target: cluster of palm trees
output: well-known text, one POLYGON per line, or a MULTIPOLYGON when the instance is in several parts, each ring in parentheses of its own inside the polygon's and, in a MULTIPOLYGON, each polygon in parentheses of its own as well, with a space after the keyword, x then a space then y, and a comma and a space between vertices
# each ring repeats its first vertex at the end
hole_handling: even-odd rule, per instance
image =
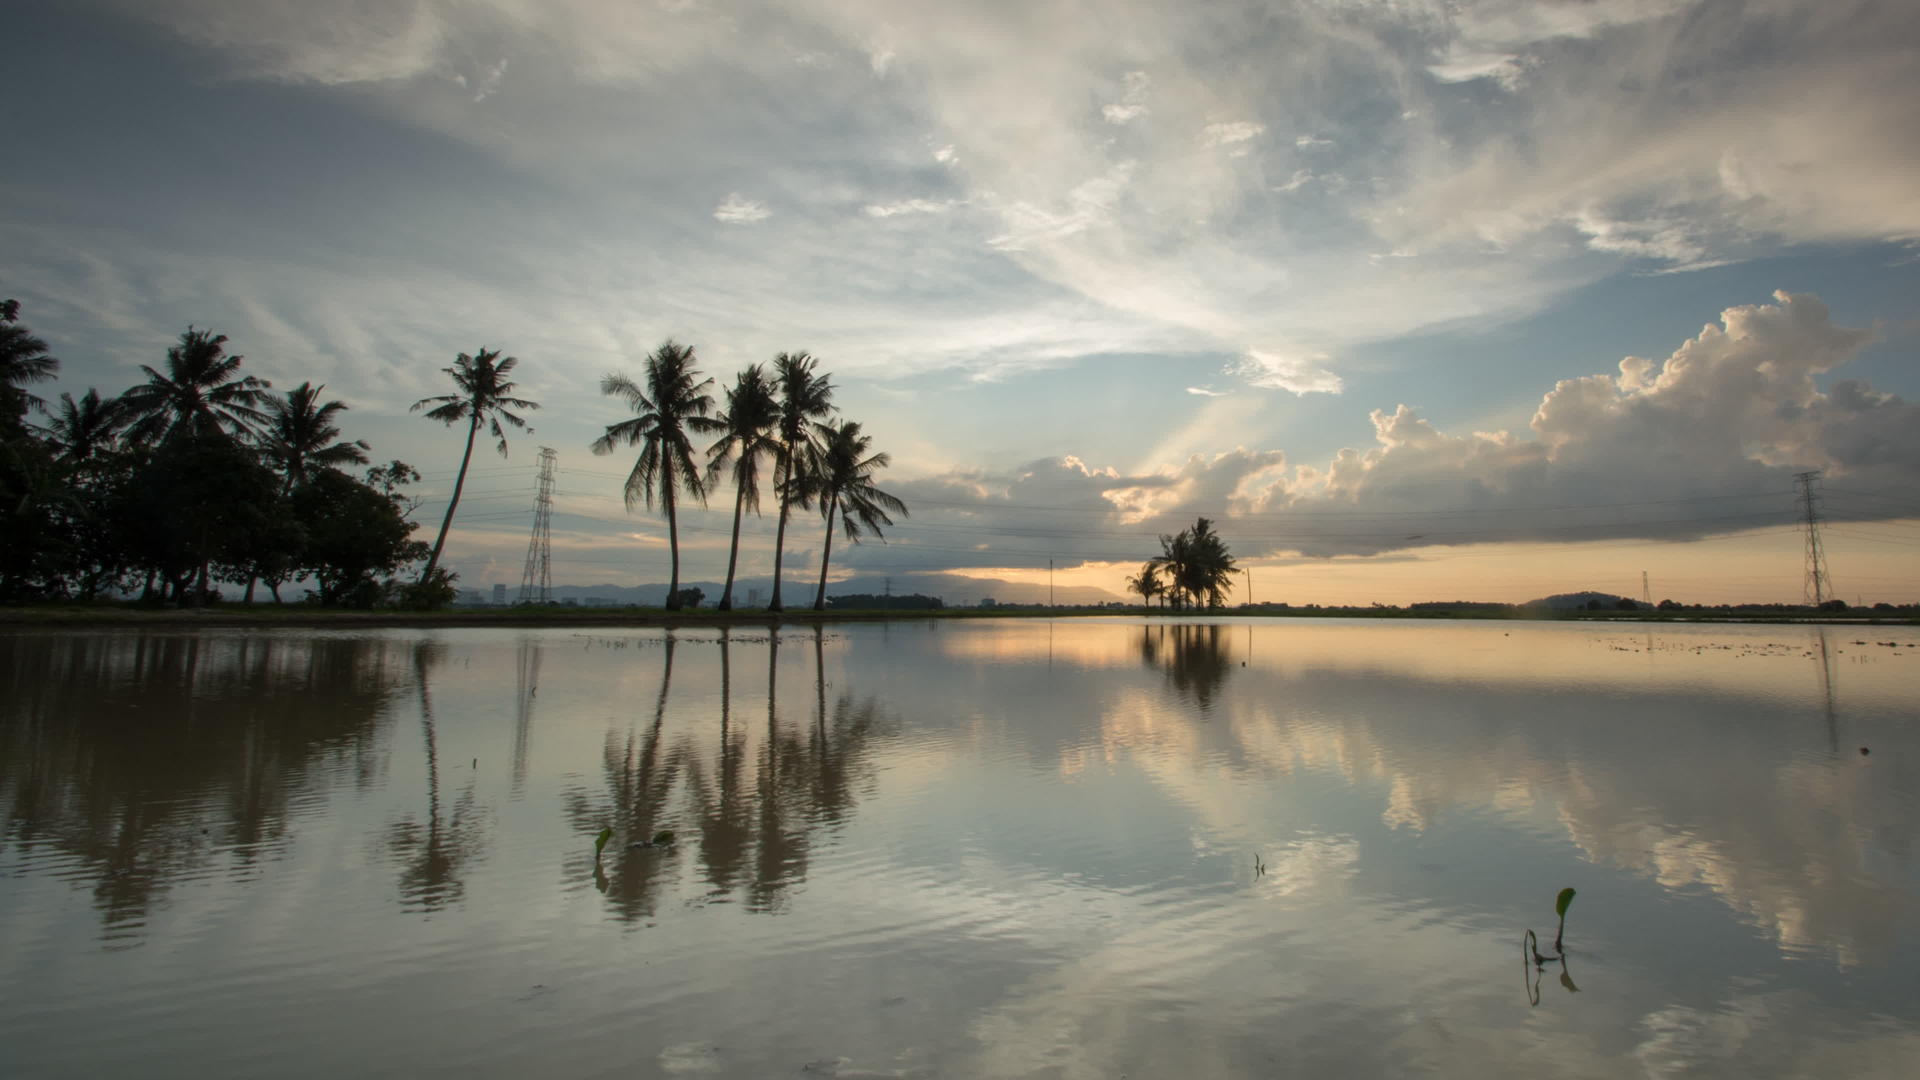
MULTIPOLYGON (((324 387, 305 382, 282 396, 265 380, 242 372, 243 357, 226 353, 227 337, 191 326, 167 352, 164 369, 141 365, 145 380, 112 398, 91 387, 78 399, 65 392, 51 405, 24 391, 25 384, 54 378, 60 363, 17 319, 18 305, 8 301, 0 319, 0 385, 6 389, 6 451, 7 523, 42 532, 28 558, 8 562, 8 592, 26 595, 96 590, 144 567, 150 594, 157 575, 165 577, 172 599, 197 602, 208 596, 213 566, 220 566, 226 579, 252 582, 246 564, 276 562, 290 570, 299 566, 305 539, 284 530, 287 507, 278 505, 333 470, 369 462, 367 442, 343 440, 337 421, 346 404, 323 399, 324 387), (155 499, 139 493, 171 481, 174 489, 155 499), (180 568, 191 563, 194 580, 190 587, 180 568), (29 411, 45 420, 28 424, 29 411)), ((379 497, 392 502, 393 487, 411 477, 411 470, 396 462, 379 497)), ((327 481, 368 487, 341 475, 327 481)), ((341 491, 329 489, 337 511, 341 491)))
MULTIPOLYGON (((639 379, 615 372, 601 379, 602 393, 622 400, 633 415, 609 426, 591 445, 596 454, 609 454, 621 447, 640 447, 622 492, 627 509, 660 507, 668 523, 670 557, 669 610, 681 607, 678 511, 682 494, 705 503, 728 478, 736 489, 728 572, 717 607, 732 610, 743 513, 760 511, 763 470, 772 469, 772 491, 779 505, 770 611, 782 611, 782 567, 787 528, 794 509, 818 509, 827 523, 814 609, 822 611, 835 524, 850 542, 857 542, 909 512, 901 500, 877 487, 874 476, 891 462, 853 420, 833 422, 832 379, 807 352, 779 353, 768 367, 755 363, 744 368, 724 392, 725 406, 716 411, 712 380, 697 370, 695 348, 669 340, 646 356, 639 379), (702 453, 695 450, 695 438, 715 437, 702 453)), ((421 581, 431 579, 460 497, 476 437, 484 423, 504 455, 507 443, 502 423, 524 429, 524 419, 512 410, 538 409, 538 403, 514 396, 515 384, 505 378, 518 361, 484 349, 475 355, 461 354, 447 371, 459 392, 418 401, 413 408, 446 425, 467 422, 466 448, 448 508, 421 581)))
POLYGON ((1176 609, 1190 606, 1216 608, 1224 606, 1226 594, 1232 590, 1235 562, 1224 542, 1213 530, 1211 519, 1200 517, 1193 526, 1172 535, 1162 534, 1159 538, 1163 553, 1144 563, 1139 574, 1128 580, 1129 589, 1141 595, 1149 606, 1156 595, 1176 609))

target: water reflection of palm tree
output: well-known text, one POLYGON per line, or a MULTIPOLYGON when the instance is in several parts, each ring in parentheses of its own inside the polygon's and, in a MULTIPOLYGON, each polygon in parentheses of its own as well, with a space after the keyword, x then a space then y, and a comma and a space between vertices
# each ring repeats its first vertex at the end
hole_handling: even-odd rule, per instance
POLYGON ((390 827, 388 842, 390 849, 403 863, 399 886, 404 906, 430 914, 458 902, 465 892, 460 872, 477 851, 480 840, 473 777, 454 803, 450 813, 443 815, 439 789, 439 762, 436 726, 432 708, 430 681, 431 669, 444 660, 444 646, 426 640, 415 645, 414 662, 426 763, 428 810, 426 827, 410 819, 390 827))
POLYGON ((1228 640, 1220 624, 1160 624, 1142 627, 1140 646, 1142 664, 1151 667, 1162 667, 1168 679, 1180 694, 1192 696, 1204 711, 1210 709, 1213 699, 1230 673, 1233 663, 1228 640))
MULTIPOLYGON (((611 824, 617 835, 644 841, 666 825, 669 795, 687 760, 684 750, 667 751, 663 744, 663 728, 670 692, 676 637, 669 631, 663 641, 663 672, 653 720, 643 737, 630 728, 623 742, 610 731, 602 754, 607 797, 596 799, 579 790, 567 796, 567 815, 577 832, 592 833, 611 824)), ((621 918, 632 921, 654 914, 660 889, 675 855, 672 848, 631 849, 623 841, 612 858, 613 870, 603 885, 621 918)), ((577 876, 585 867, 569 865, 569 877, 577 876)))
POLYGON ((721 668, 721 704, 718 760, 715 779, 710 783, 700 765, 698 754, 687 755, 690 786, 699 805, 701 859, 706 879, 717 894, 729 894, 743 874, 755 830, 746 810, 743 792, 746 733, 733 725, 731 713, 731 630, 722 627, 719 643, 721 668))

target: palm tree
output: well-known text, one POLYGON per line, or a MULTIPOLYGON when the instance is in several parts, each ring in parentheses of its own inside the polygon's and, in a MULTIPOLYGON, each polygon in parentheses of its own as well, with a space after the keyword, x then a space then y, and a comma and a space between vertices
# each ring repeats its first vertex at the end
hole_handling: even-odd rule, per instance
POLYGON ((818 470, 810 485, 821 502, 827 528, 823 544, 821 572, 814 610, 823 610, 835 512, 839 513, 844 534, 849 542, 858 543, 864 531, 880 536, 880 526, 894 524, 888 512, 908 516, 906 505, 897 497, 879 490, 873 483, 874 473, 889 466, 890 456, 883 452, 869 454, 872 437, 862 434, 859 422, 845 421, 836 426, 821 425, 822 444, 818 470))
POLYGON ((1126 582, 1130 590, 1139 593, 1143 599, 1143 604, 1150 606, 1153 597, 1162 594, 1165 590, 1165 585, 1158 577, 1159 566, 1156 561, 1150 560, 1143 564, 1140 573, 1126 582))
POLYGON ((814 435, 815 426, 832 412, 832 387, 829 375, 816 372, 817 360, 804 351, 778 354, 775 359, 775 378, 780 394, 779 448, 777 459, 777 489, 782 500, 776 535, 776 553, 770 612, 782 612, 781 589, 784 534, 793 504, 806 508, 811 505, 807 478, 814 472, 819 450, 814 435))
POLYGON ((225 356, 226 336, 190 328, 168 352, 166 374, 142 364, 149 381, 130 388, 120 397, 120 406, 128 417, 127 438, 136 444, 150 444, 180 436, 230 436, 246 433, 265 418, 259 407, 266 398, 270 382, 255 377, 238 375, 244 356, 225 356))
POLYGON ((726 391, 726 409, 719 418, 724 427, 721 439, 709 448, 707 482, 714 485, 730 463, 736 490, 736 504, 727 577, 717 609, 724 611, 731 610, 743 509, 750 508, 759 513, 759 477, 762 458, 777 458, 779 444, 773 435, 780 418, 780 408, 772 386, 760 364, 752 364, 738 374, 734 387, 726 391))
POLYGON ((38 397, 27 393, 21 388, 24 383, 45 381, 56 376, 60 361, 47 353, 47 343, 30 332, 27 327, 18 323, 18 302, 13 300, 0 301, 0 399, 6 399, 8 416, 24 413, 29 406, 40 407, 44 404, 38 397))
POLYGON ((269 394, 265 402, 266 423, 259 436, 260 445, 266 456, 286 478, 285 489, 290 491, 306 479, 308 467, 333 468, 350 464, 367 464, 369 445, 364 441, 337 441, 340 432, 332 418, 349 407, 338 399, 321 405, 318 400, 325 384, 317 387, 308 382, 296 387, 284 397, 269 394))
POLYGON ((517 358, 481 348, 476 355, 458 354, 452 366, 442 369, 453 380, 460 393, 420 399, 410 409, 415 412, 433 404, 426 416, 450 426, 461 419, 470 422, 465 448, 452 497, 420 581, 427 581, 435 570, 464 485, 477 432, 483 419, 488 421, 490 434, 498 440, 497 449, 504 458, 507 454, 507 441, 500 421, 531 432, 523 419, 508 409, 539 409, 539 403, 510 396, 517 386, 504 378, 518 363, 517 358))
POLYGON ((657 496, 662 504, 669 524, 671 577, 666 606, 672 611, 680 607, 676 493, 683 489, 705 503, 706 485, 694 459, 688 433, 709 434, 726 428, 724 423, 707 415, 713 407, 710 378, 697 381, 694 348, 668 340, 645 359, 644 388, 622 374, 608 374, 600 383, 603 394, 625 398, 635 417, 607 427, 605 433, 591 445, 594 454, 608 454, 618 445, 642 445, 642 450, 625 483, 624 496, 629 512, 640 501, 650 510, 657 496))
POLYGON ((1236 564, 1222 540, 1213 530, 1211 520, 1200 516, 1194 525, 1176 535, 1160 537, 1163 553, 1150 562, 1165 570, 1168 578, 1168 592, 1177 608, 1184 602, 1211 607, 1223 606, 1226 593, 1232 590, 1236 564))
POLYGON ((90 388, 77 403, 69 393, 62 393, 47 427, 51 442, 64 460, 73 463, 88 461, 101 451, 111 446, 126 420, 118 399, 102 400, 96 389, 90 388))

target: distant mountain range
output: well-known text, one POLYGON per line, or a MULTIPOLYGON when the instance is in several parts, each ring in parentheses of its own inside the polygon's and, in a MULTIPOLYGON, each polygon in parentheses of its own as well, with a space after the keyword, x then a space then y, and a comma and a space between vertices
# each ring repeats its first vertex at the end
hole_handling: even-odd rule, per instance
MULTIPOLYGON (((915 593, 941 597, 948 607, 976 607, 983 599, 1022 604, 1049 602, 1047 585, 1034 585, 948 574, 902 574, 890 576, 860 576, 828 583, 827 596, 864 593, 906 595, 915 593)), ((555 585, 551 592, 553 599, 586 605, 592 600, 613 605, 661 606, 665 603, 668 589, 665 583, 636 586, 598 585, 555 585)), ((1097 605, 1126 599, 1101 588, 1085 586, 1057 586, 1053 591, 1053 602, 1062 605, 1097 605)), ((800 580, 785 578, 782 583, 783 603, 790 609, 812 606, 818 578, 804 577, 800 580)), ((771 577, 735 580, 734 604, 747 607, 752 590, 759 590, 759 604, 764 604, 772 593, 771 577)), ((681 588, 699 588, 704 594, 703 603, 710 605, 718 600, 724 584, 718 581, 690 580, 681 582, 681 588)), ((488 601, 492 594, 492 583, 474 587, 488 601)), ((506 583, 509 602, 518 596, 518 583, 506 583)))

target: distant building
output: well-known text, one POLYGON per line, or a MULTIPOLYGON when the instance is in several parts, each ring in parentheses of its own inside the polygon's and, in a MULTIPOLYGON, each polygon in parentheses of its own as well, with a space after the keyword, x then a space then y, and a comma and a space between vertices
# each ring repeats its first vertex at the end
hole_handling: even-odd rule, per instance
POLYGON ((980 599, 978 606, 983 609, 988 608, 993 608, 997 606, 997 601, 991 597, 980 599))
POLYGON ((492 588, 492 603, 497 606, 503 606, 507 604, 507 586, 504 584, 495 584, 492 588))

